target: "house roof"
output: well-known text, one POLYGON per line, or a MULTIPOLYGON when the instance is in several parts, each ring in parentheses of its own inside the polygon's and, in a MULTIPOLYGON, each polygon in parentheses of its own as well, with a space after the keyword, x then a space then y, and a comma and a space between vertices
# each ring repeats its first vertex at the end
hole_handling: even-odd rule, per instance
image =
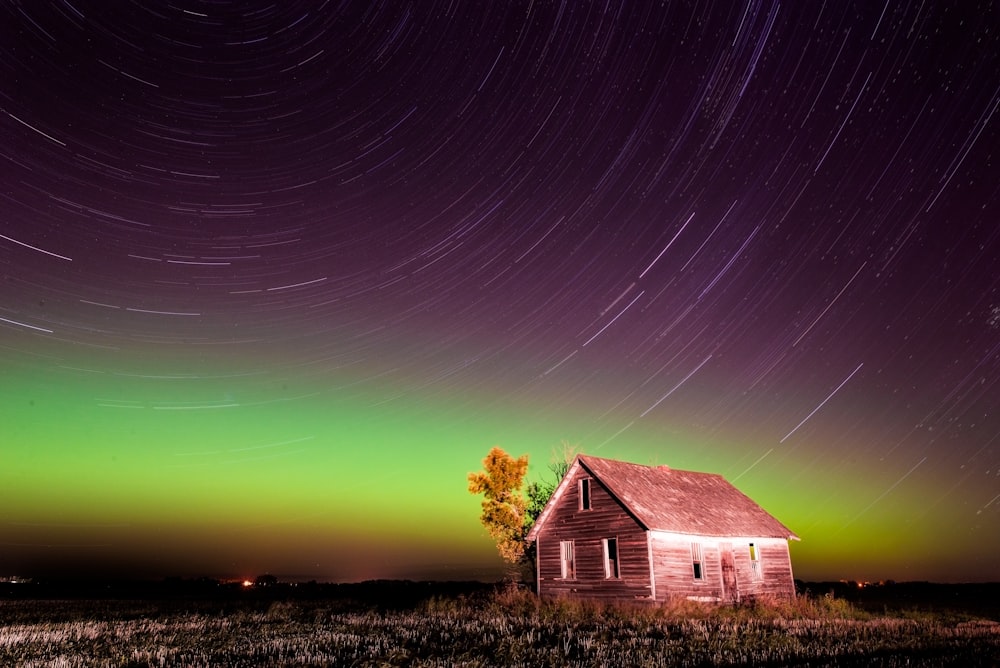
POLYGON ((528 540, 533 540, 539 528, 550 513, 549 509, 558 501, 577 467, 581 467, 600 482, 646 529, 707 536, 748 536, 771 537, 799 540, 796 535, 720 475, 672 469, 665 466, 647 466, 579 454, 529 533, 528 540))

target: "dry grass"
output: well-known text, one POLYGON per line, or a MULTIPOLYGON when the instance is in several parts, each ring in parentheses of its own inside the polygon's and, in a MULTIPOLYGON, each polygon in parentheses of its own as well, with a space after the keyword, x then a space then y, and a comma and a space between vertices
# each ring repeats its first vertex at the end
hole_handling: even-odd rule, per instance
POLYGON ((932 615, 875 616, 858 610, 838 599, 800 597, 793 601, 721 609, 681 600, 658 608, 540 600, 526 592, 507 588, 487 597, 482 595, 431 598, 410 609, 389 610, 325 601, 284 601, 267 605, 201 602, 160 608, 151 603, 82 601, 53 603, 25 601, 0 602, 0 665, 81 667, 86 666, 585 666, 627 665, 632 666, 1000 666, 1000 624, 989 620, 936 618, 932 615))

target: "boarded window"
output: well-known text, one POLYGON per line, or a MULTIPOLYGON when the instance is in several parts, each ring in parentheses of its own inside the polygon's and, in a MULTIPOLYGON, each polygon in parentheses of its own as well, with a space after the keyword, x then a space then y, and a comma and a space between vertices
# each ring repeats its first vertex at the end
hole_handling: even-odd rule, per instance
POLYGON ((584 478, 579 481, 580 509, 583 510, 591 510, 590 482, 590 478, 584 478))
POLYGON ((759 550, 755 543, 749 543, 749 554, 752 578, 754 581, 758 581, 762 579, 762 574, 759 550))
POLYGON ((618 546, 617 538, 607 538, 603 540, 604 554, 605 578, 620 578, 618 546))
POLYGON ((701 543, 693 542, 691 544, 691 555, 693 571, 693 576, 695 580, 704 580, 703 558, 702 547, 701 543))
POLYGON ((560 541, 561 555, 561 577, 564 579, 575 579, 575 553, 573 541, 560 541))

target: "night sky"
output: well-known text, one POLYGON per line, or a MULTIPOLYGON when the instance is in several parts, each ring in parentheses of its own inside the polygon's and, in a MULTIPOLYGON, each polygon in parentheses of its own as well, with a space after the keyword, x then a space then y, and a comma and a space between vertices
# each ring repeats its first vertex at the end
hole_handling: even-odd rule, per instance
POLYGON ((541 479, 563 440, 588 454, 722 474, 802 537, 791 550, 797 578, 1000 580, 1000 9, 993 2, 496 2, 412 2, 7 0, 0 13, 0 575, 103 574, 245 577, 265 573, 319 580, 492 577, 503 572, 465 481, 493 445, 531 457, 530 479, 541 479))

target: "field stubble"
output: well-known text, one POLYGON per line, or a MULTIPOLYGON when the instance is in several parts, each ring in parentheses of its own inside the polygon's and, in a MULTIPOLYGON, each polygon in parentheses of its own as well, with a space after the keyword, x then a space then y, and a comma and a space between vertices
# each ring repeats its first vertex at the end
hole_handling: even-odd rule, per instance
POLYGON ((718 609, 685 602, 657 609, 536 600, 533 595, 516 591, 500 591, 492 594, 432 598, 401 610, 344 601, 303 600, 230 602, 194 601, 0 601, 0 665, 34 667, 187 666, 823 666, 1000 666, 1000 622, 968 616, 927 613, 880 615, 863 612, 841 600, 800 597, 794 603, 718 609))

